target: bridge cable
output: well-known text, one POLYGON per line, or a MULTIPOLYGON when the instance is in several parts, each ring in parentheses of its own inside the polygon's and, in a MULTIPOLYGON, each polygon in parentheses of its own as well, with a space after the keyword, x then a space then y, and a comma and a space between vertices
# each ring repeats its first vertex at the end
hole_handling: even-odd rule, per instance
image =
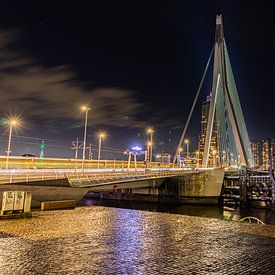
POLYGON ((198 97, 200 92, 206 75, 211 59, 213 55, 214 50, 214 46, 213 46, 209 57, 207 63, 202 77, 199 85, 197 91, 195 98, 192 105, 191 110, 189 114, 188 118, 181 136, 177 149, 174 157, 173 162, 174 163, 176 162, 177 156, 183 141, 188 127, 194 110, 198 97))

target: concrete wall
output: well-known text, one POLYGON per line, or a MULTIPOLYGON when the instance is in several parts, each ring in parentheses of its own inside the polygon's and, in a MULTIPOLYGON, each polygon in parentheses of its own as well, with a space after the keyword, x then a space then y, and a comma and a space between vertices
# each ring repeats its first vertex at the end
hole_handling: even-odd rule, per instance
POLYGON ((32 186, 30 185, 21 185, 23 184, 17 185, 12 184, 10 185, 0 185, 0 207, 2 207, 2 196, 4 191, 8 191, 10 190, 14 191, 17 190, 26 191, 30 191, 32 194, 32 203, 31 207, 34 208, 40 208, 40 205, 41 201, 47 201, 68 200, 75 200, 77 204, 85 195, 88 191, 88 189, 84 188, 62 187, 61 185, 60 187, 56 186, 45 186, 41 185, 41 186, 36 185, 32 186))
MULTIPOLYGON (((223 169, 215 169, 217 170, 201 171, 192 171, 181 176, 175 177, 171 177, 167 178, 159 185, 154 185, 158 190, 158 194, 161 196, 189 197, 218 197, 221 195, 222 185, 223 185, 224 171, 223 169)), ((150 195, 150 187, 147 191, 150 195)), ((137 193, 137 191, 133 189, 133 193, 137 193)))

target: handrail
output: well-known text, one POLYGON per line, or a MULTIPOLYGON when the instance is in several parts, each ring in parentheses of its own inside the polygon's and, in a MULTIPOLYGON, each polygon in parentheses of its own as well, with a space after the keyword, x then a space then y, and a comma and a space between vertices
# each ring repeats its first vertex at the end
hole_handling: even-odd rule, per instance
POLYGON ((249 223, 252 223, 253 220, 257 222, 257 224, 260 224, 265 225, 265 223, 259 219, 255 217, 251 216, 247 216, 249 217, 245 217, 239 220, 242 221, 240 222, 248 220, 249 223))
POLYGON ((77 180, 80 182, 86 178, 86 181, 97 180, 101 180, 103 179, 112 181, 112 179, 124 178, 132 177, 139 178, 146 177, 150 178, 155 177, 176 176, 184 173, 184 170, 171 170, 167 168, 161 169, 154 169, 132 170, 124 170, 98 171, 89 171, 86 173, 80 172, 76 170, 68 171, 64 171, 60 172, 56 169, 51 171, 47 170, 35 171, 31 170, 27 171, 22 171, 18 170, 14 171, 9 171, 5 173, 0 174, 0 183, 29 182, 34 181, 56 179, 66 178, 70 181, 71 180, 77 180))

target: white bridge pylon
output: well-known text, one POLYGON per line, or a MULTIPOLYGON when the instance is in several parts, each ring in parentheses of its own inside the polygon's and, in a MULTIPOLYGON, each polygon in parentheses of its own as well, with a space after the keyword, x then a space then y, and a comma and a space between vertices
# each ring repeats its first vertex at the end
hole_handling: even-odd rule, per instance
POLYGON ((215 39, 214 60, 213 77, 212 92, 208 117, 202 164, 203 167, 207 167, 210 150, 210 144, 212 135, 214 116, 216 116, 216 120, 219 126, 218 151, 221 167, 226 163, 230 166, 235 165, 244 165, 249 167, 253 167, 253 159, 248 135, 241 107, 231 66, 227 49, 223 33, 222 16, 218 15, 216 19, 216 30, 215 39))
MULTIPOLYGON (((217 156, 217 167, 240 166, 254 167, 254 162, 246 126, 237 91, 237 90, 223 33, 222 16, 217 14, 216 21, 216 26, 214 52, 213 78, 212 82, 211 97, 208 114, 206 131, 204 138, 201 167, 209 167, 209 157, 211 153, 216 152, 217 156), (217 134, 216 138, 217 142, 215 149, 211 148, 211 141, 214 136, 213 133, 214 123, 216 123, 217 134)), ((179 143, 177 149, 175 156, 177 155, 182 144, 199 94, 207 71, 209 66, 209 62, 212 56, 213 50, 212 50, 196 95, 179 143)), ((176 158, 173 159, 175 163, 176 158)))

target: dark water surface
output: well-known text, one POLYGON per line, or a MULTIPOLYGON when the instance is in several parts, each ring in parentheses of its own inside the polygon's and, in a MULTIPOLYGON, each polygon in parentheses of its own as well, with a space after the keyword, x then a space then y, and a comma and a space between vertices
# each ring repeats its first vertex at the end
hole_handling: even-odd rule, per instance
POLYGON ((96 206, 79 207, 74 210, 46 211, 36 211, 32 219, 10 220, 0 221, 0 274, 275 274, 273 257, 275 252, 275 235, 274 226, 268 225, 246 224, 215 219, 155 212, 96 206))
POLYGON ((103 206, 120 208, 141 210, 145 210, 157 212, 161 212, 175 214, 179 214, 193 216, 205 217, 222 219, 226 220, 233 215, 233 220, 237 221, 242 218, 250 216, 255 217, 259 219, 265 223, 275 225, 275 211, 271 210, 252 208, 240 209, 236 210, 230 209, 226 207, 222 208, 217 206, 215 206, 187 205, 189 204, 181 205, 146 202, 125 201, 91 198, 84 198, 81 202, 81 204, 86 206, 97 205, 103 206))

